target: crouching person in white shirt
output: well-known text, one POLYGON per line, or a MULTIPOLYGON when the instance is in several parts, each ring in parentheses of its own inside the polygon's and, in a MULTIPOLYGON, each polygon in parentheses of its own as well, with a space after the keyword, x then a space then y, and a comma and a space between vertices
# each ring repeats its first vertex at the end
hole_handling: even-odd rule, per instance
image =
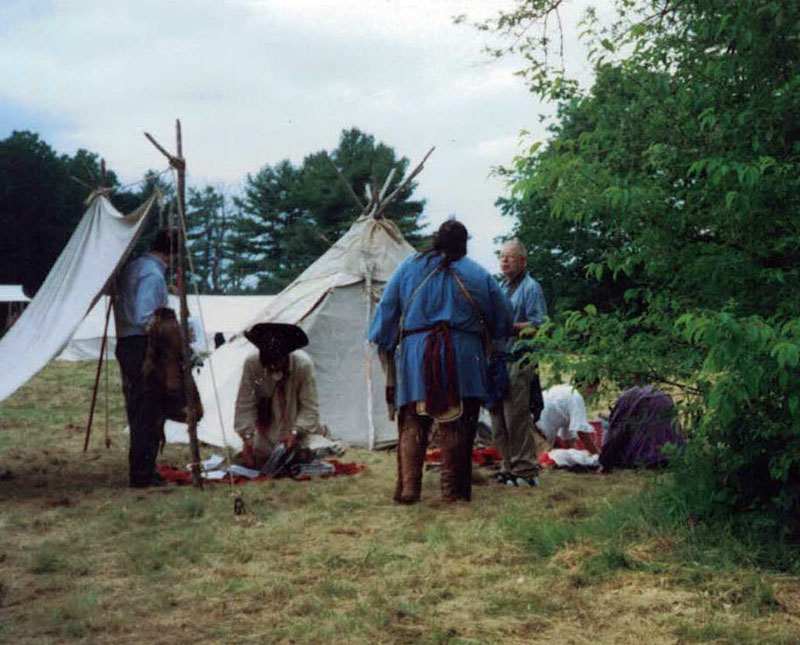
MULTIPOLYGON (((561 437, 571 449, 575 446, 576 440, 580 438, 585 448, 592 454, 599 454, 599 449, 595 442, 594 430, 587 420, 585 404, 583 396, 572 385, 555 385, 543 391, 544 408, 539 419, 536 423, 536 428, 544 437, 548 444, 552 445, 557 437, 561 437)), ((582 392, 587 396, 593 395, 597 388, 597 383, 587 385, 582 392)))

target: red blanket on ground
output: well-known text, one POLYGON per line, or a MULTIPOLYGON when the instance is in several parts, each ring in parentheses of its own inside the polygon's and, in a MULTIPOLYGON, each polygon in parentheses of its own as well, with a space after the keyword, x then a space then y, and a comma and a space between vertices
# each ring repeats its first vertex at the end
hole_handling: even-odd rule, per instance
MULTIPOLYGON (((498 451, 492 447, 481 449, 473 449, 472 454, 472 462, 477 465, 488 466, 499 464, 502 460, 498 451)), ((431 449, 426 452, 425 462, 437 462, 441 461, 441 449, 431 449)))
MULTIPOLYGON (((180 485, 191 484, 191 474, 186 468, 169 465, 158 465, 156 469, 163 479, 168 482, 180 485)), ((353 462, 349 463, 343 463, 334 459, 324 460, 335 467, 334 473, 321 475, 313 477, 308 476, 295 478, 299 481, 343 475, 352 475, 364 470, 365 465, 353 462)), ((273 479, 267 476, 251 479, 239 476, 233 476, 234 483, 238 484, 255 481, 264 481, 273 479)), ((225 484, 230 482, 230 478, 227 477, 219 480, 204 480, 204 483, 221 483, 225 484)))
POLYGON ((548 452, 544 452, 538 455, 537 461, 541 465, 547 467, 554 467, 557 463, 552 459, 551 459, 548 452))

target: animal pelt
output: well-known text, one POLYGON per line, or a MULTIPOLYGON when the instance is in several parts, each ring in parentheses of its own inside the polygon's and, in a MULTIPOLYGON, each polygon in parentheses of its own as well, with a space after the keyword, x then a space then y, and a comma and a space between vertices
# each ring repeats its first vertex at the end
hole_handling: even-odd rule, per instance
MULTIPOLYGON (((165 418, 182 422, 187 422, 188 410, 183 372, 183 342, 179 324, 174 311, 168 308, 160 308, 155 311, 148 329, 148 345, 143 366, 143 374, 149 396, 153 399, 152 403, 160 408, 165 418)), ((190 376, 190 386, 198 421, 203 415, 203 409, 194 379, 190 376)))

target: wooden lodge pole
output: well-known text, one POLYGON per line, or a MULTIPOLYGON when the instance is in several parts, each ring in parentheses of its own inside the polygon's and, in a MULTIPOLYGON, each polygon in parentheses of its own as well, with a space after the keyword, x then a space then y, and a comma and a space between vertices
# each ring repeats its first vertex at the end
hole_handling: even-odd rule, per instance
MULTIPOLYGON (((105 318, 104 330, 101 345, 100 356, 98 362, 86 430, 83 451, 86 452, 88 448, 97 398, 102 367, 104 361, 110 315, 114 300, 110 298, 105 318)), ((99 186, 92 188, 87 185, 91 190, 101 189, 106 188, 106 173, 105 160, 101 158, 101 177, 99 186)), ((106 404, 106 438, 107 436, 108 414, 107 403, 106 404)), ((87 171, 94 181, 96 179, 90 168, 87 167, 87 171)), ((78 178, 72 177, 76 182, 83 183, 78 178)), ((107 382, 106 380, 106 396, 107 394, 107 382)), ((108 368, 106 361, 106 374, 108 368)))
POLYGON ((107 342, 107 338, 110 315, 113 301, 109 300, 108 307, 105 318, 104 332, 101 344, 100 356, 98 361, 94 384, 93 392, 91 401, 90 410, 84 441, 83 452, 86 452, 88 448, 93 420, 95 410, 98 391, 101 373, 107 342))
POLYGON ((187 405, 187 420, 192 462, 191 466, 192 480, 195 486, 202 489, 203 485, 200 467, 200 454, 197 433, 197 412, 192 385, 191 364, 189 360, 191 350, 189 341, 188 308, 186 290, 185 254, 187 248, 184 233, 186 229, 185 210, 185 162, 182 152, 182 138, 180 121, 176 119, 176 145, 177 155, 172 155, 163 148, 149 133, 145 133, 146 137, 160 152, 166 156, 170 164, 177 171, 177 202, 180 225, 178 239, 178 284, 180 304, 180 315, 183 340, 183 371, 184 389, 187 405))
MULTIPOLYGON (((111 445, 111 441, 109 433, 109 371, 108 348, 107 338, 110 315, 115 303, 116 288, 115 285, 115 278, 112 274, 112 279, 107 287, 109 298, 108 310, 106 315, 106 319, 103 342, 103 347, 101 350, 101 360, 104 360, 105 394, 105 410, 104 441, 106 449, 110 449, 111 445)), ((107 180, 106 163, 104 158, 101 158, 101 186, 108 187, 107 180)))
POLYGON ((187 419, 192 459, 192 479, 195 486, 202 489, 203 485, 201 476, 199 443, 197 436, 197 412, 192 384, 191 364, 189 358, 191 354, 188 320, 188 305, 186 291, 187 282, 186 261, 185 257, 188 247, 184 234, 187 229, 185 214, 185 163, 182 152, 182 138, 180 121, 176 119, 176 143, 177 157, 181 162, 177 168, 178 206, 179 221, 178 268, 180 308, 181 325, 183 336, 183 364, 184 390, 187 403, 187 419))

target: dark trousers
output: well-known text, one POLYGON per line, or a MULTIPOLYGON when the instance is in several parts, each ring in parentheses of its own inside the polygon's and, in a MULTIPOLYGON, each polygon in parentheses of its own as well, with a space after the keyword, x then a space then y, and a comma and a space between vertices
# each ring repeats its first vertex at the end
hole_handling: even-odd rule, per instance
POLYGON ((155 472, 155 465, 163 430, 164 417, 156 403, 156 398, 149 392, 143 377, 142 369, 147 348, 147 336, 131 336, 118 339, 115 354, 121 370, 126 411, 130 430, 129 469, 129 483, 134 486, 145 486, 151 483, 155 472))
MULTIPOLYGON (((471 500, 472 459, 472 448, 477 426, 480 401, 476 399, 465 399, 463 403, 464 409, 462 416, 457 421, 439 424, 441 456, 441 496, 443 501, 450 502, 461 499, 467 501, 471 500)), ((420 499, 424 459, 433 418, 416 414, 416 403, 409 403, 400 408, 398 420, 397 482, 394 500, 400 503, 415 503, 420 499)))

